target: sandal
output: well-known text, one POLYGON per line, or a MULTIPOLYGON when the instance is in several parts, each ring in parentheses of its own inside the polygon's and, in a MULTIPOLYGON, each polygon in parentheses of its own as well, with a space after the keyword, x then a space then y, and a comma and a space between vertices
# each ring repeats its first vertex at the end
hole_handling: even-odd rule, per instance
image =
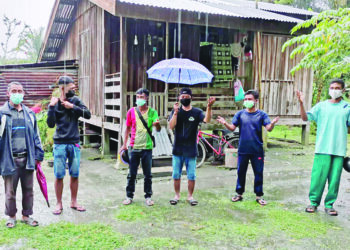
POLYGON ((235 202, 242 201, 243 200, 243 196, 241 195, 236 195, 230 199, 232 200, 230 201, 235 202))
POLYGON ((71 206, 71 208, 77 211, 81 212, 85 212, 87 210, 82 206, 75 206, 77 207, 71 206))
POLYGON ((262 206, 268 205, 267 204, 267 203, 264 199, 260 197, 261 198, 256 198, 256 202, 260 204, 262 206))
POLYGON ((38 221, 37 221, 30 217, 26 218, 28 219, 22 220, 21 221, 21 222, 33 227, 39 226, 39 225, 38 221))
POLYGON ((150 198, 146 198, 145 203, 147 206, 153 206, 154 205, 154 201, 150 198))
POLYGON ((198 201, 197 201, 193 199, 189 200, 186 201, 192 206, 194 206, 198 205, 198 201))
POLYGON ((17 222, 18 221, 14 218, 9 218, 6 223, 7 224, 5 224, 7 228, 14 228, 16 226, 17 222))
POLYGON ((52 212, 54 215, 61 215, 63 210, 63 208, 59 208, 61 209, 57 209, 52 212))
POLYGON ((309 205, 305 210, 305 212, 310 213, 315 213, 317 209, 317 207, 312 205, 309 205))
POLYGON ((176 204, 180 201, 177 199, 172 199, 169 201, 171 205, 178 205, 176 204))
POLYGON ((328 215, 333 216, 337 216, 338 214, 338 212, 333 208, 325 208, 325 211, 328 215))
POLYGON ((124 205, 128 205, 132 204, 133 200, 133 199, 128 197, 122 202, 123 204, 124 205))

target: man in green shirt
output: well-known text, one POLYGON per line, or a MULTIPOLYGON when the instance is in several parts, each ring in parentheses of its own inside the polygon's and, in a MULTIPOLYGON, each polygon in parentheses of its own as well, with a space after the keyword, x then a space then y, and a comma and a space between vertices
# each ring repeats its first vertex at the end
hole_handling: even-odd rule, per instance
POLYGON ((302 92, 297 91, 297 96, 300 104, 301 112, 301 117, 303 121, 315 121, 317 125, 317 129, 315 153, 314 162, 312 170, 309 197, 311 204, 304 210, 309 213, 314 213, 320 204, 322 196, 327 181, 328 179, 328 192, 325 198, 325 212, 329 215, 334 216, 338 215, 337 211, 332 207, 337 198, 344 157, 346 155, 347 141, 347 128, 350 124, 350 105, 341 98, 345 90, 344 80, 336 79, 331 81, 329 89, 329 94, 332 98, 317 104, 306 114, 303 103, 304 99, 302 92))
POLYGON ((149 107, 147 103, 149 98, 149 90, 141 88, 136 91, 136 107, 131 108, 127 113, 126 124, 126 131, 125 129, 123 144, 120 150, 120 153, 127 149, 129 136, 130 134, 129 155, 130 160, 129 163, 129 172, 127 177, 126 198, 123 202, 124 205, 130 205, 133 201, 135 189, 136 178, 139 164, 141 163, 144 176, 144 182, 145 202, 147 206, 152 206, 154 203, 151 197, 153 193, 152 190, 152 175, 151 171, 152 163, 152 157, 153 141, 140 117, 141 115, 151 133, 153 125, 159 132, 161 128, 157 111, 149 107))

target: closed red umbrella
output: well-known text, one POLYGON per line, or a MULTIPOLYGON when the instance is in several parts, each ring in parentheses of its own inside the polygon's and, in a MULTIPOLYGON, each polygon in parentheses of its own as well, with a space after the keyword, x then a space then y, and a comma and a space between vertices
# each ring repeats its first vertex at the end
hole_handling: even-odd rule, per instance
POLYGON ((43 195, 46 200, 48 207, 50 207, 50 205, 48 199, 47 185, 46 178, 42 170, 40 163, 39 162, 36 166, 36 174, 39 186, 43 195))

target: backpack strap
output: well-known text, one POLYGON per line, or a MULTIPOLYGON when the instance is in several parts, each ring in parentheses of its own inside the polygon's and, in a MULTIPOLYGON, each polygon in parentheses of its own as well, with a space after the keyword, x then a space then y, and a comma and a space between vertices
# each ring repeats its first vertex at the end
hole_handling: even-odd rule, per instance
POLYGON ((142 116, 142 115, 138 107, 135 108, 139 117, 139 118, 146 129, 148 133, 151 138, 153 143, 153 147, 155 147, 156 146, 155 141, 155 139, 150 130, 146 122, 142 116))

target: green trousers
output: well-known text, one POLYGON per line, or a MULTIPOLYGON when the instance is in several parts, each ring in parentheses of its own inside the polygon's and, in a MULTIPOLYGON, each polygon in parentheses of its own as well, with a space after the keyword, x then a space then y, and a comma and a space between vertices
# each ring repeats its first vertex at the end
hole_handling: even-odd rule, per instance
POLYGON ((312 168, 310 189, 309 196, 310 201, 312 206, 319 206, 321 201, 322 195, 327 181, 328 179, 328 192, 325 198, 325 208, 332 208, 335 201, 336 201, 338 193, 344 157, 332 155, 322 154, 315 154, 313 168, 312 168))

